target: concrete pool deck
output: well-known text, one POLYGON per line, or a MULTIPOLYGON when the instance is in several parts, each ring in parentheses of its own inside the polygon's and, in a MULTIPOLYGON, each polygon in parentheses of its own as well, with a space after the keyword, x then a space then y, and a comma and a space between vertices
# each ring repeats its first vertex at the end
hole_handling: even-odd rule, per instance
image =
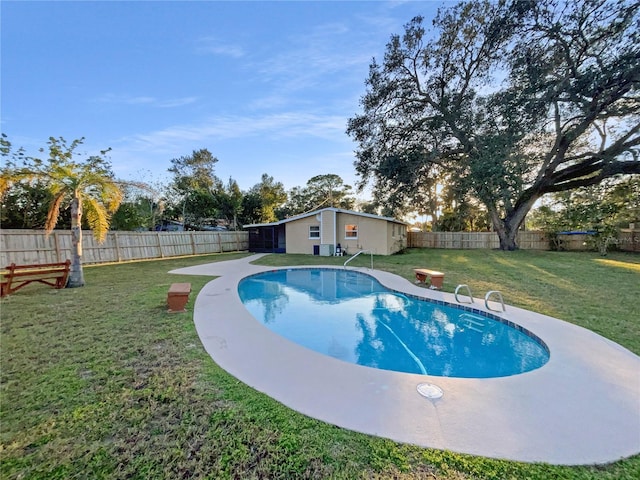
MULTIPOLYGON (((308 416, 352 430, 421 446, 502 459, 570 465, 607 463, 640 453, 640 358, 626 349, 588 330, 557 319, 507 305, 506 313, 490 312, 525 327, 545 342, 551 352, 549 362, 537 370, 509 377, 482 379, 469 379, 410 374, 374 369, 344 362, 297 345, 272 332, 253 317, 242 304, 237 291, 238 282, 246 276, 276 269, 250 264, 261 255, 174 270, 170 273, 219 276, 200 291, 194 305, 194 322, 203 346, 218 365, 249 386, 308 416), (437 400, 426 399, 416 391, 420 383, 436 384, 445 394, 437 400)), ((386 287, 420 297, 456 303, 453 294, 428 290, 396 275, 381 271, 348 267, 375 277, 386 287)), ((485 312, 484 302, 477 299, 472 307, 485 312)))

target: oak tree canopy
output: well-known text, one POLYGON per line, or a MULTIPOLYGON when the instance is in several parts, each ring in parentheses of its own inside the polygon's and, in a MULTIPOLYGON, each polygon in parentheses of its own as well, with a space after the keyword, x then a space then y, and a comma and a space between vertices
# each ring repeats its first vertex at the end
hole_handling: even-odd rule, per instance
POLYGON ((429 32, 420 16, 408 22, 402 35, 392 35, 382 62, 372 61, 361 103, 362 112, 349 119, 347 132, 357 143, 355 166, 363 187, 371 181, 377 202, 408 210, 427 200, 437 178, 463 198, 472 197, 486 207, 503 249, 516 249, 516 234, 534 203, 543 195, 597 184, 605 179, 626 174, 640 174, 640 36, 639 1, 590 0, 567 2, 552 0, 502 0, 497 2, 469 1, 439 11, 429 32))

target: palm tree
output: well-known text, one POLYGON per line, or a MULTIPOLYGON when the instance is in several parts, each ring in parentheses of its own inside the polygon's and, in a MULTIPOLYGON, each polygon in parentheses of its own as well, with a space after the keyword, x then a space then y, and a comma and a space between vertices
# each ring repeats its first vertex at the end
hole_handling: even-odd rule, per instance
MULTIPOLYGON (((23 166, 19 167, 12 161, 8 162, 0 177, 0 194, 4 193, 13 182, 40 180, 46 184, 52 195, 53 199, 48 211, 45 230, 49 235, 59 220, 61 207, 66 204, 70 205, 72 242, 73 247, 69 278, 67 284, 69 288, 80 287, 85 284, 82 267, 82 218, 84 213, 88 225, 99 243, 103 242, 108 231, 111 217, 122 201, 122 191, 118 183, 113 177, 110 165, 104 156, 109 150, 101 151, 99 156, 91 156, 83 162, 74 161, 74 152, 83 142, 84 138, 74 140, 69 146, 63 137, 58 138, 50 137, 48 144, 49 158, 47 163, 37 158, 21 156, 23 166)), ((3 156, 10 154, 10 143, 3 137, 2 152, 3 156)))

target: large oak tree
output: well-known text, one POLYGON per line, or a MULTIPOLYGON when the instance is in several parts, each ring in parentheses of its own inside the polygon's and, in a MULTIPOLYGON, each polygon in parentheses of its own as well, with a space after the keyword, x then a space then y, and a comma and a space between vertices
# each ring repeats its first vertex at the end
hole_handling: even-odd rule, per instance
POLYGON ((377 201, 405 209, 426 196, 434 178, 446 178, 454 190, 479 200, 486 207, 503 249, 516 249, 516 235, 528 211, 542 195, 595 184, 620 174, 640 174, 640 95, 640 65, 639 2, 604 0, 565 2, 553 0, 504 0, 496 2, 468 1, 440 11, 433 23, 433 33, 426 30, 419 16, 406 25, 404 34, 391 36, 382 64, 373 59, 366 84, 367 90, 361 100, 362 112, 349 120, 347 132, 358 143, 355 165, 363 186, 372 180, 377 201))

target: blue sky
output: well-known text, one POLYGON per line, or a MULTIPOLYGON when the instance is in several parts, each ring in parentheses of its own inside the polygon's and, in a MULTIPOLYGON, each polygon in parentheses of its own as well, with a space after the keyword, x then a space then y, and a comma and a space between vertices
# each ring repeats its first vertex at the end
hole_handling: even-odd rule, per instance
POLYGON ((86 137, 80 151, 92 154, 111 146, 111 162, 118 178, 155 182, 167 180, 170 160, 206 147, 218 160, 215 173, 225 181, 232 176, 245 191, 257 183, 265 172, 287 187, 302 186, 314 175, 336 173, 353 186, 357 179, 353 166, 355 145, 345 133, 347 119, 358 112, 371 58, 382 59, 389 36, 403 32, 403 26, 417 14, 431 20, 440 6, 452 4, 442 1, 227 1, 41 2, 1 1, 2 52, 1 115, 2 130, 14 144, 35 155, 51 136, 72 139, 86 137))

